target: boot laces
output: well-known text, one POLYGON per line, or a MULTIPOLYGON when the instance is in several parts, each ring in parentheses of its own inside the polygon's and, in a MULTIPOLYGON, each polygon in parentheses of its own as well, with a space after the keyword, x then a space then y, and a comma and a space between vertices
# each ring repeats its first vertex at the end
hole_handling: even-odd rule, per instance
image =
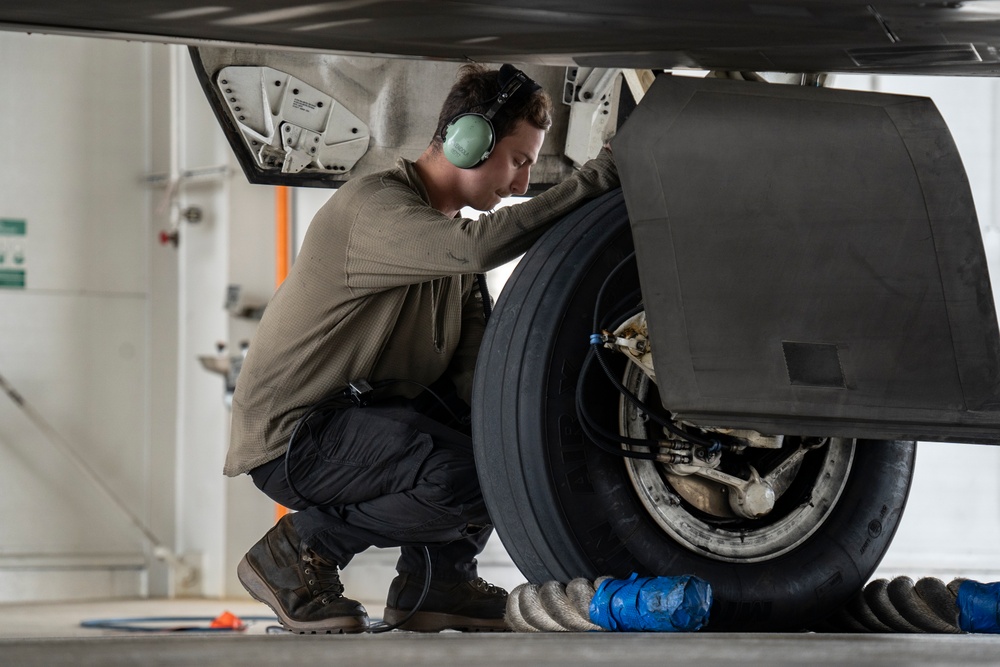
POLYGON ((330 565, 313 554, 303 554, 302 559, 305 564, 302 571, 306 578, 308 588, 314 596, 323 596, 322 601, 325 605, 329 600, 342 597, 345 589, 340 579, 338 567, 330 565))
POLYGON ((488 582, 480 576, 470 582, 471 585, 478 590, 488 595, 493 596, 499 595, 505 597, 507 596, 507 591, 495 585, 488 582))

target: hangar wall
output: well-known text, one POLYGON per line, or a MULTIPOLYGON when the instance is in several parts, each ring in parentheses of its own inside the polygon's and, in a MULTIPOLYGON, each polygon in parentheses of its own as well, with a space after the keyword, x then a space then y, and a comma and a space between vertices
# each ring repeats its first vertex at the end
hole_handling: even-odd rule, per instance
MULTIPOLYGON (((240 284, 245 301, 266 301, 274 287, 272 235, 273 189, 245 184, 205 102, 182 49, 160 45, 0 32, 0 132, 6 147, 0 177, 0 374, 26 401, 28 412, 0 393, 0 602, 164 595, 244 596, 234 574, 239 557, 273 522, 273 506, 244 478, 229 480, 220 476, 228 423, 221 377, 202 370, 196 356, 213 353, 216 341, 226 341, 231 352, 253 335, 253 321, 229 316, 223 307, 227 285, 240 284), (67 445, 75 450, 162 544, 197 566, 200 578, 189 583, 155 557, 148 539, 60 450, 67 445), (179 222, 179 246, 161 245, 157 238, 191 206, 202 210, 201 223, 179 222), (206 170, 182 180, 171 199, 163 178, 173 170, 206 170)), ((917 481, 901 530, 882 567, 888 573, 1000 578, 995 562, 1000 545, 1000 447, 922 445, 918 458, 917 481)), ((993 276, 1000 276, 1000 211, 998 159, 1000 80, 842 77, 834 85, 933 95, 951 126, 973 184, 993 276)), ((350 593, 363 599, 380 599, 393 572, 394 550, 374 550, 356 559, 344 574, 350 593)), ((522 580, 495 539, 482 559, 484 575, 508 587, 522 580)), ((292 193, 302 228, 328 193, 305 189, 292 193)))
MULTIPOLYGON (((245 480, 224 481, 220 474, 228 424, 221 379, 202 370, 196 356, 213 353, 216 341, 247 338, 253 329, 230 319, 222 306, 229 279, 264 284, 263 299, 274 286, 268 252, 244 252, 243 246, 271 233, 272 189, 251 187, 242 180, 198 86, 184 49, 159 45, 2 32, 0 36, 0 130, 7 158, 0 163, 0 255, 0 374, 25 402, 24 410, 3 394, 0 402, 0 601, 91 598, 173 594, 223 595, 235 583, 228 534, 256 501, 265 525, 274 511, 245 480), (185 556, 198 570, 198 579, 187 582, 157 557, 136 521, 166 549, 185 556), (179 247, 159 244, 158 232, 170 229, 189 206, 201 209, 204 219, 198 224, 181 223, 179 247), (75 451, 129 511, 122 511, 64 452, 75 451), (185 179, 174 191, 166 186, 171 164, 177 170, 208 167, 209 175, 185 179), (239 220, 242 235, 230 235, 230 220, 239 220)), ((232 548, 242 553, 246 539, 232 548)))
MULTIPOLYGON (((151 100, 143 78, 151 63, 149 50, 119 45, 96 46, 82 40, 61 43, 58 49, 39 48, 42 40, 4 34, 0 42, 0 133, 4 138, 6 159, 0 162, 0 216, 8 221, 2 238, 6 282, 0 294, 0 373, 59 435, 77 447, 91 464, 114 481, 117 494, 153 523, 171 524, 171 508, 152 502, 149 372, 150 238, 149 191, 136 185, 148 166, 150 147, 143 137, 151 100), (94 85, 113 80, 123 85, 94 85)), ((142 585, 146 548, 101 496, 81 482, 79 472, 7 396, 0 396, 0 512, 0 600, 53 597, 66 588, 90 595, 126 593, 142 585)))

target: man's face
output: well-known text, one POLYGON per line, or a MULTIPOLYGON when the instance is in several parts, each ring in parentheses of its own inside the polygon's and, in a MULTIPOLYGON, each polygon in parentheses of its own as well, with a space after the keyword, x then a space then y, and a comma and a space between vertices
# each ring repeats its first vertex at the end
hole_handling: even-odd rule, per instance
POLYGON ((522 195, 527 191, 531 167, 537 160, 546 132, 524 121, 519 121, 513 132, 499 141, 488 159, 481 166, 466 171, 465 190, 467 205, 481 211, 488 211, 498 205, 503 198, 514 195, 522 195))

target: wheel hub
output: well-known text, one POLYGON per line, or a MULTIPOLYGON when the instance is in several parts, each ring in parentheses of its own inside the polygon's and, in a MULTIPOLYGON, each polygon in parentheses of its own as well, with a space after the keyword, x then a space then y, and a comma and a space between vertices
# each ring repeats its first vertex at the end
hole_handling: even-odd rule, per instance
MULTIPOLYGON (((729 447, 726 452, 699 453, 699 445, 693 446, 690 462, 676 464, 630 458, 625 460, 628 472, 641 503, 660 527, 688 549, 718 559, 730 561, 753 561, 770 559, 791 550, 806 540, 826 519, 843 490, 853 460, 855 441, 847 439, 811 440, 788 437, 783 439, 780 450, 772 450, 766 474, 762 475, 750 460, 764 450, 757 446, 729 447), (805 466, 807 454, 812 462, 805 466)), ((636 438, 660 438, 639 410, 623 399, 620 408, 620 425, 623 435, 636 438)), ((643 401, 650 392, 651 380, 636 364, 628 364, 624 379, 625 386, 643 401)))

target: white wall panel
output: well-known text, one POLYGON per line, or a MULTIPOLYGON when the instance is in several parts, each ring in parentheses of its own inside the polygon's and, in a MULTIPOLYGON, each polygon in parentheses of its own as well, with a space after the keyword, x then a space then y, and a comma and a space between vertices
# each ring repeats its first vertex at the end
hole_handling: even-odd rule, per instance
MULTIPOLYGON (((221 595, 225 527, 224 489, 221 478, 227 419, 219 388, 218 376, 207 373, 198 362, 198 354, 212 354, 216 340, 227 337, 227 322, 224 303, 228 257, 228 177, 182 181, 177 201, 178 211, 192 206, 202 210, 202 220, 195 224, 181 224, 181 241, 177 249, 179 326, 178 335, 178 450, 176 486, 178 494, 177 544, 180 551, 197 553, 202 555, 202 592, 211 595, 221 595)), ((198 167, 228 165, 229 150, 201 92, 185 48, 171 47, 176 60, 177 88, 178 168, 184 170, 198 167)))
POLYGON ((38 597, 54 593, 41 582, 51 576, 54 562, 63 573, 80 568, 80 590, 68 584, 61 595, 136 595, 142 591, 139 564, 144 561, 145 543, 126 517, 52 441, 65 439, 138 515, 147 514, 150 506, 147 414, 149 194, 142 181, 148 169, 146 85, 150 47, 140 44, 0 33, 0 130, 7 159, 0 161, 0 217, 26 220, 26 289, 0 289, 0 371, 58 436, 45 435, 7 396, 0 396, 0 507, 6 519, 0 524, 0 600, 33 599, 32 582, 38 583, 38 597))
MULTIPOLYGON (((176 407, 179 390, 177 374, 178 333, 180 329, 177 289, 178 281, 177 255, 171 247, 159 245, 156 232, 170 228, 172 212, 166 201, 166 187, 150 188, 151 230, 145 243, 149 258, 150 292, 152 303, 148 310, 149 325, 147 330, 149 375, 150 379, 147 403, 148 464, 151 471, 148 488, 149 524, 154 533, 169 539, 174 535, 177 516, 177 420, 176 407)), ((171 106, 167 73, 169 69, 169 50, 167 46, 157 45, 150 48, 147 98, 143 112, 149 120, 149 140, 148 173, 164 174, 168 171, 170 136, 164 128, 170 128, 171 106)), ((168 568, 160 561, 151 561, 148 579, 150 595, 165 595, 171 592, 173 582, 168 568)))
POLYGON ((133 292, 145 290, 146 258, 140 243, 147 233, 146 189, 139 186, 146 167, 145 120, 142 114, 145 83, 145 46, 120 42, 61 38, 4 33, 0 44, 0 120, 7 156, 0 168, 3 178, 2 216, 27 219, 31 255, 28 279, 30 288, 133 292))
MULTIPOLYGON (((244 302, 249 305, 265 305, 275 288, 275 188, 268 186, 254 186, 247 184, 241 173, 235 173, 229 200, 230 222, 229 249, 229 282, 240 286, 244 302)), ((227 595, 247 595, 236 577, 236 566, 247 550, 273 525, 276 505, 257 489, 247 475, 226 480, 226 543, 222 561, 225 569, 224 589, 227 595)), ((250 341, 256 328, 256 321, 245 318, 229 317, 229 354, 238 354, 241 341, 250 341)), ((222 401, 222 378, 216 375, 218 401, 222 401)), ((223 446, 228 445, 228 432, 223 446)))

